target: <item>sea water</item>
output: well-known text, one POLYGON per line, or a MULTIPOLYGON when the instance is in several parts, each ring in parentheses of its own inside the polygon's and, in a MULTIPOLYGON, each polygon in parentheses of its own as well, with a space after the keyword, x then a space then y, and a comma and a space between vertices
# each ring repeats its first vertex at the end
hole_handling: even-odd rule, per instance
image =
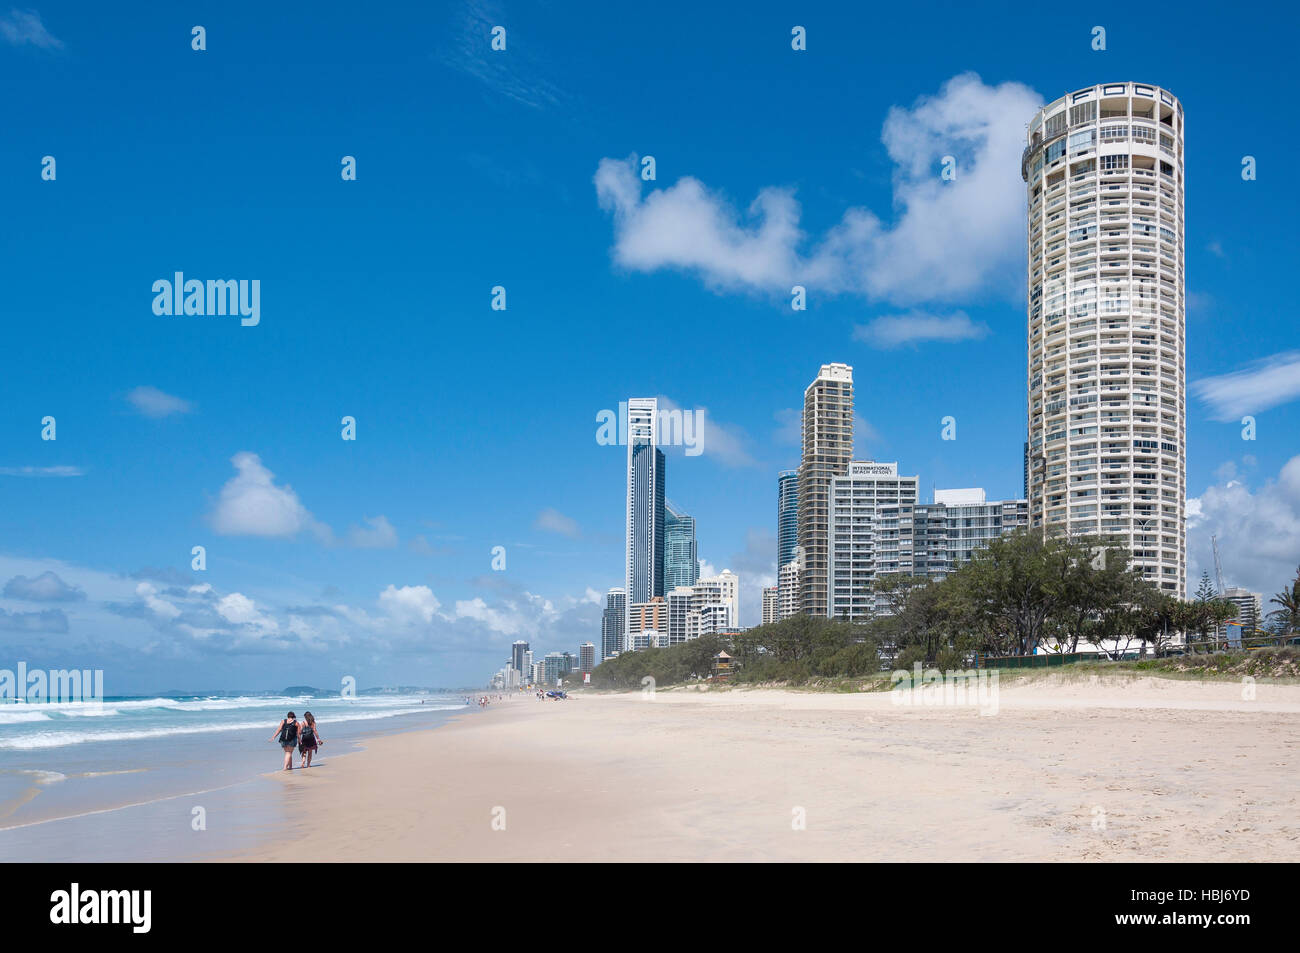
POLYGON ((165 860, 228 855, 272 835, 288 804, 283 790, 264 776, 283 767, 283 750, 271 737, 288 711, 313 713, 325 742, 307 772, 328 772, 330 759, 354 749, 370 735, 436 726, 467 706, 462 695, 409 692, 359 694, 291 694, 169 695, 147 698, 107 698, 101 703, 0 704, 0 861, 165 860))

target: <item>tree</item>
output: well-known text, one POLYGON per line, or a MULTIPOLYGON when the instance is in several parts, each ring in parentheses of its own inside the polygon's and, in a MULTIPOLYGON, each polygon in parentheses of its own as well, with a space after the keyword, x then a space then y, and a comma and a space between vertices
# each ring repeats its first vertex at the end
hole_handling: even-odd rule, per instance
POLYGON ((1067 562, 1074 554, 1070 542, 1059 538, 1044 539, 1034 532, 1022 531, 993 539, 944 583, 952 587, 952 594, 962 605, 959 609, 987 632, 1005 634, 1009 639, 997 649, 1013 648, 1016 654, 1032 654, 1051 626, 1053 618, 1067 597, 1061 580, 1068 574, 1067 562))
POLYGON ((1148 604, 1157 591, 1143 579, 1140 571, 1129 568, 1128 554, 1119 542, 1102 538, 1085 536, 1074 539, 1069 557, 1060 566, 1063 601, 1057 613, 1058 639, 1071 653, 1076 652, 1081 639, 1104 647, 1104 643, 1132 633, 1133 614, 1128 610, 1148 604))
POLYGON ((1195 594, 1195 601, 1201 603, 1207 602, 1217 597, 1217 590, 1212 583, 1207 570, 1203 575, 1195 594))
POLYGON ((1296 578, 1286 587, 1270 599, 1270 604, 1277 604, 1280 608, 1269 613, 1269 618, 1277 621, 1280 629, 1280 634, 1284 637, 1291 635, 1300 625, 1300 568, 1298 568, 1296 578))

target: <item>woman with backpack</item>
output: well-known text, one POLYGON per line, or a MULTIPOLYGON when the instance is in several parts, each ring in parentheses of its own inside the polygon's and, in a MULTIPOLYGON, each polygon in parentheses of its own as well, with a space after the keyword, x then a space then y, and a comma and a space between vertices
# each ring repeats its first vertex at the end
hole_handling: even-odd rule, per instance
POLYGON ((304 716, 304 723, 300 726, 299 739, 299 747, 302 757, 301 767, 310 767, 313 755, 317 752, 318 744, 323 744, 324 739, 319 736, 314 717, 310 711, 305 711, 304 716))
POLYGON ((291 770, 293 754, 298 742, 299 728, 294 711, 289 711, 270 740, 278 740, 285 753, 284 765, 283 770, 291 770))

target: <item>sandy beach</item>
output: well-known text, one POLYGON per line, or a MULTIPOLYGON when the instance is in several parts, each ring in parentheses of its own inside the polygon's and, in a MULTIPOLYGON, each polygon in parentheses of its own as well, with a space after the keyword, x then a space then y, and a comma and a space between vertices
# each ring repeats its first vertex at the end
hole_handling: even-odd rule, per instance
POLYGON ((1082 861, 1300 861, 1300 686, 1261 684, 1246 702, 1239 682, 1041 675, 1000 681, 996 715, 973 708, 900 706, 886 693, 836 694, 760 689, 582 696, 540 703, 530 694, 464 714, 443 727, 374 739, 360 752, 330 759, 318 769, 280 774, 284 814, 267 843, 230 859, 265 861, 655 861, 1082 861))

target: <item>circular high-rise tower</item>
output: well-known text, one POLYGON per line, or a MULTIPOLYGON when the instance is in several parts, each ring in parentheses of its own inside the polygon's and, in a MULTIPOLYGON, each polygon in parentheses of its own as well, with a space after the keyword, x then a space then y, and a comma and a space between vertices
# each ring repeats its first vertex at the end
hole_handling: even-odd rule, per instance
POLYGON ((1120 538, 1132 553, 1132 564, 1165 593, 1185 596, 1185 317, 1183 108, 1175 96, 1157 86, 1120 82, 1079 89, 1040 109, 1029 123, 1021 170, 1028 192, 1028 488, 1030 528, 1047 533, 1094 534, 1120 538))

